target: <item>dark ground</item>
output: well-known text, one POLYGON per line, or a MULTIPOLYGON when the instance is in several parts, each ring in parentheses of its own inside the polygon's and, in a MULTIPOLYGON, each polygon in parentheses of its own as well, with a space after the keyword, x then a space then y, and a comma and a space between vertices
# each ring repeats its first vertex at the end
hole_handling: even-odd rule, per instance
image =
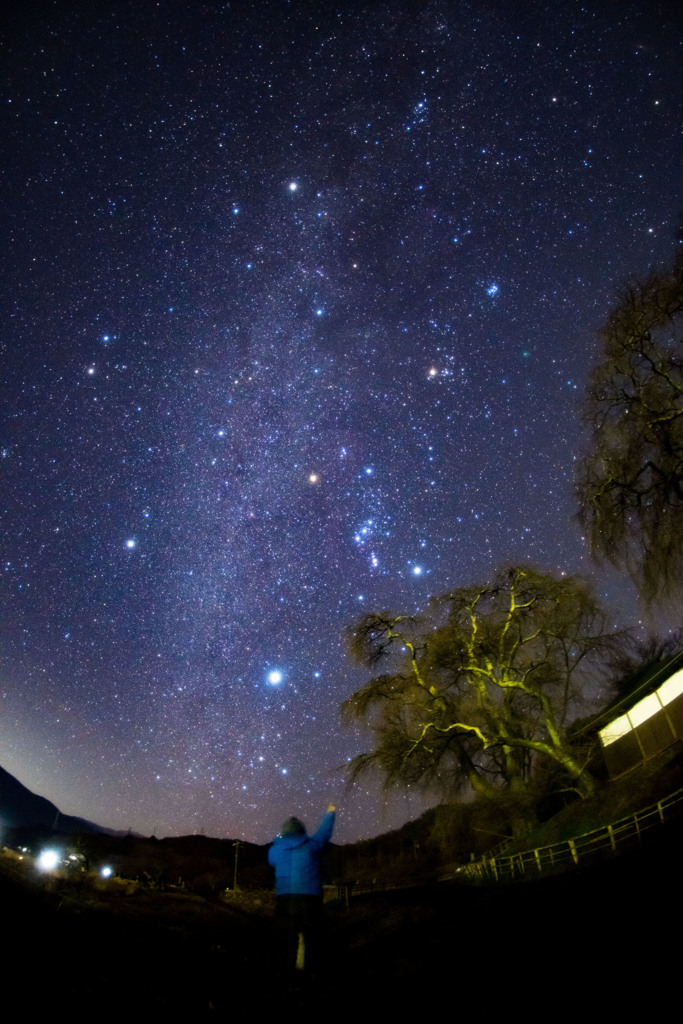
POLYGON ((325 961, 317 978, 301 983, 278 968, 279 935, 268 907, 252 902, 225 907, 188 893, 166 894, 138 890, 134 895, 110 897, 68 889, 57 881, 28 885, 20 872, 4 871, 0 877, 5 939, 2 1006, 5 1016, 13 1007, 50 1018, 87 1009, 134 1020, 160 1015, 191 1021, 222 1018, 237 1013, 289 1015, 285 1008, 308 1010, 324 1018, 395 1014, 419 1017, 475 1015, 477 1020, 534 1015, 584 1018, 633 1007, 643 999, 657 1019, 679 983, 682 819, 652 833, 644 845, 623 856, 558 877, 501 887, 473 888, 456 881, 356 898, 348 911, 341 903, 328 905, 325 961))

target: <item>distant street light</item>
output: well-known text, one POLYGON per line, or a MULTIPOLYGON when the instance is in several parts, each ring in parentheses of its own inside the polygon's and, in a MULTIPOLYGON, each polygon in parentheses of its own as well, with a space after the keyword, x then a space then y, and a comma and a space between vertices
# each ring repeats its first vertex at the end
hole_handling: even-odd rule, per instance
POLYGON ((57 868, 61 860, 61 856, 59 852, 52 849, 42 851, 38 858, 38 866, 41 871, 51 871, 57 868))

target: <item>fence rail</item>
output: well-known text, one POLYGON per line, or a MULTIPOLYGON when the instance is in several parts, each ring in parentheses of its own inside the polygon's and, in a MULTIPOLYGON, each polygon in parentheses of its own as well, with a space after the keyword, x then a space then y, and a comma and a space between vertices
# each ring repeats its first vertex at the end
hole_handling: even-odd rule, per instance
POLYGON ((618 844, 625 850, 625 844, 639 842, 644 832, 671 819, 683 811, 683 788, 642 810, 626 817, 613 824, 594 830, 572 839, 506 856, 487 856, 459 868, 459 876, 476 881, 506 881, 565 869, 567 866, 583 864, 611 853, 616 853, 618 844))

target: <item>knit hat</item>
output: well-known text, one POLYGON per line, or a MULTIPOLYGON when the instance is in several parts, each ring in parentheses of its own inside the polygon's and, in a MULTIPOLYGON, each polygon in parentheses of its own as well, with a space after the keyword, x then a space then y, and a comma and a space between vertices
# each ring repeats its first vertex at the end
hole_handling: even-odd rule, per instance
POLYGON ((282 825, 281 834, 284 837, 300 835, 304 835, 306 831, 304 824, 296 817, 291 817, 282 825))

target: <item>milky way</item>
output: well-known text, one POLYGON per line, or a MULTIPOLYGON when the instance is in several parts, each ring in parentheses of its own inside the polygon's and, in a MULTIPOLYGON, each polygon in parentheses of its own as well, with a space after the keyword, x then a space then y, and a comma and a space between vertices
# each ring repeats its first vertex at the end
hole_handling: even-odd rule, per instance
MULTIPOLYGON (((337 707, 365 678, 345 657, 343 631, 366 608, 413 610, 452 587, 487 580, 496 566, 529 560, 552 571, 592 571, 574 516, 574 463, 581 449, 580 402, 598 327, 626 278, 670 259, 680 209, 675 170, 681 95, 673 92, 680 27, 669 4, 367 3, 135 3, 22 5, 4 37, 9 70, 4 99, 6 157, 3 365, 3 596, 0 764, 68 811, 111 826, 161 835, 195 831, 266 841, 291 812, 313 823, 330 799, 343 799, 343 766, 369 739, 341 728, 337 707)), ((346 840, 394 826, 424 806, 416 795, 386 800, 371 784, 344 799, 338 835, 346 840)), ((624 587, 597 577, 618 621, 636 614, 624 587)))

